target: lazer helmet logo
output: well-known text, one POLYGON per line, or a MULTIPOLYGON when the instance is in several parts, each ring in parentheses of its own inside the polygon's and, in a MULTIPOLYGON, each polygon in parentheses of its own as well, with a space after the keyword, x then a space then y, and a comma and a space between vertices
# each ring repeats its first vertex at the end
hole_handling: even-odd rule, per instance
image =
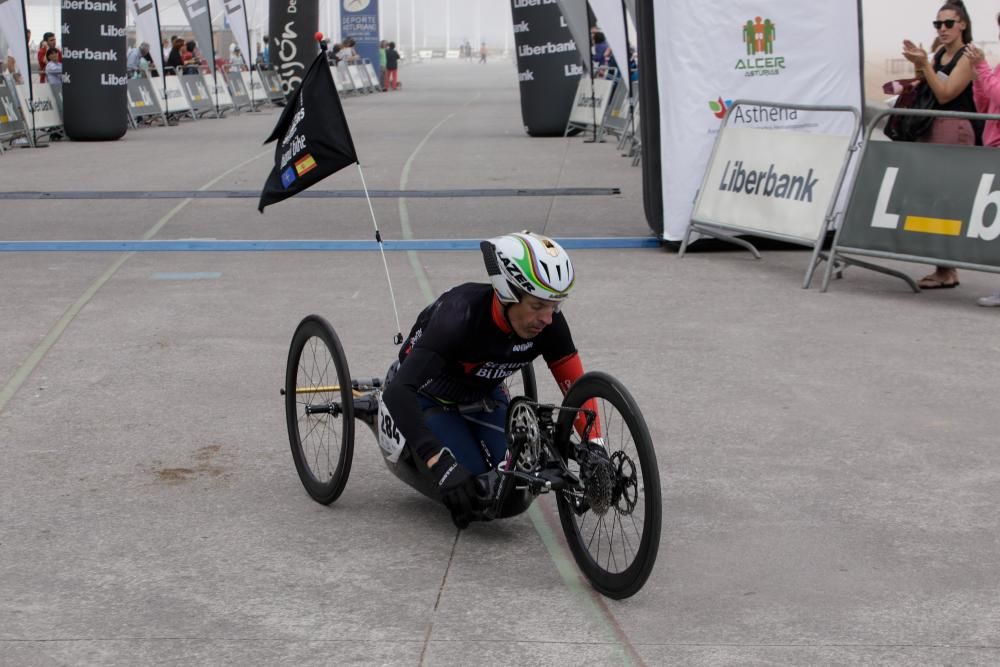
POLYGON ((535 291, 534 285, 530 282, 517 265, 513 262, 504 254, 498 251, 497 253, 503 264, 508 275, 514 279, 518 286, 525 291, 530 293, 535 291))
POLYGON ((732 105, 732 99, 724 100, 721 96, 715 101, 709 101, 708 105, 715 117, 720 119, 724 118, 727 111, 732 105))

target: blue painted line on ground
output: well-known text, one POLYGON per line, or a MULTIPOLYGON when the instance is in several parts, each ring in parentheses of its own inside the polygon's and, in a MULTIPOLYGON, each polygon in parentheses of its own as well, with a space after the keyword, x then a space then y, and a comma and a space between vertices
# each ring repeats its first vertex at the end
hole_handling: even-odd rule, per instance
POLYGON ((151 280, 166 280, 170 281, 189 280, 207 280, 221 278, 222 272, 198 272, 180 273, 158 272, 151 275, 151 280))
MULTIPOLYGON (((106 241, 22 241, 0 242, 0 252, 195 252, 200 251, 223 252, 291 251, 369 251, 378 250, 378 244, 373 240, 148 240, 110 240, 106 241)), ((559 238, 555 239, 566 249, 623 249, 660 248, 661 241, 653 237, 594 237, 590 238, 559 238)), ((387 251, 432 251, 479 250, 480 239, 425 239, 421 240, 386 240, 383 247, 387 251)))

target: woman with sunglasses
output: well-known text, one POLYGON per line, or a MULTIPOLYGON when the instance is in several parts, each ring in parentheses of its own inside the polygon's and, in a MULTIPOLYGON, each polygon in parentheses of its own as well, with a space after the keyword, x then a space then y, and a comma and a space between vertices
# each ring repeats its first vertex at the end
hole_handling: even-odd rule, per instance
MULTIPOLYGON (((963 0, 951 0, 941 7, 933 24, 941 46, 930 60, 926 51, 909 40, 903 42, 903 56, 915 66, 918 76, 922 77, 933 92, 936 99, 935 110, 966 112, 976 112, 972 83, 973 70, 969 57, 963 57, 966 45, 972 41, 971 22, 963 0)), ((936 118, 928 133, 918 141, 941 144, 976 145, 976 132, 972 123, 968 119, 936 118)), ((959 285, 958 270, 952 267, 937 266, 933 273, 922 278, 917 284, 923 289, 953 288, 959 285)))
MULTIPOLYGON (((994 114, 1000 114, 1000 62, 992 72, 984 57, 983 50, 971 44, 966 47, 966 54, 973 68, 975 78, 973 87, 975 100, 978 110, 983 113, 994 114)), ((992 120, 986 122, 983 134, 983 145, 1000 149, 1000 121, 992 120)), ((978 299, 978 305, 986 307, 1000 307, 1000 291, 992 295, 984 297, 978 299)), ((998 27, 1000 27, 1000 12, 997 16, 998 27)))

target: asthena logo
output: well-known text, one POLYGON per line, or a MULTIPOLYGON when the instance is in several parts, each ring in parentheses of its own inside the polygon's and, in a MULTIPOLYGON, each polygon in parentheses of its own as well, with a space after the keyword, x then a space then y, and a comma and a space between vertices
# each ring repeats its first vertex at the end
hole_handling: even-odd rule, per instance
MULTIPOLYGON (((755 126, 764 126, 778 124, 788 121, 797 121, 798 110, 777 107, 740 105, 733 110, 730 116, 730 124, 734 125, 755 126)), ((724 99, 720 96, 716 101, 709 101, 708 106, 716 118, 723 119, 728 111, 733 107, 733 99, 724 99)))
POLYGON ((732 106, 732 100, 730 99, 724 100, 721 96, 715 101, 709 101, 708 105, 716 118, 723 119, 726 113, 732 106))
POLYGON ((779 75, 785 68, 785 58, 781 56, 774 56, 774 43, 776 39, 776 24, 770 19, 766 19, 758 16, 746 21, 742 28, 742 35, 747 57, 737 61, 734 69, 743 71, 747 77, 779 75))

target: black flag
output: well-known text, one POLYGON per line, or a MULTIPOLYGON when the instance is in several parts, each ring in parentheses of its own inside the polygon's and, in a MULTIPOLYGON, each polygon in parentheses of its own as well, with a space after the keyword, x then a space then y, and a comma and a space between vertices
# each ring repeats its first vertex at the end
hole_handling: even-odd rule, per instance
POLYGON ((301 83, 290 99, 272 133, 264 143, 280 139, 275 151, 275 165, 262 190, 258 208, 262 213, 265 206, 284 200, 310 187, 329 175, 358 161, 354 145, 332 77, 324 49, 314 60, 301 83))

